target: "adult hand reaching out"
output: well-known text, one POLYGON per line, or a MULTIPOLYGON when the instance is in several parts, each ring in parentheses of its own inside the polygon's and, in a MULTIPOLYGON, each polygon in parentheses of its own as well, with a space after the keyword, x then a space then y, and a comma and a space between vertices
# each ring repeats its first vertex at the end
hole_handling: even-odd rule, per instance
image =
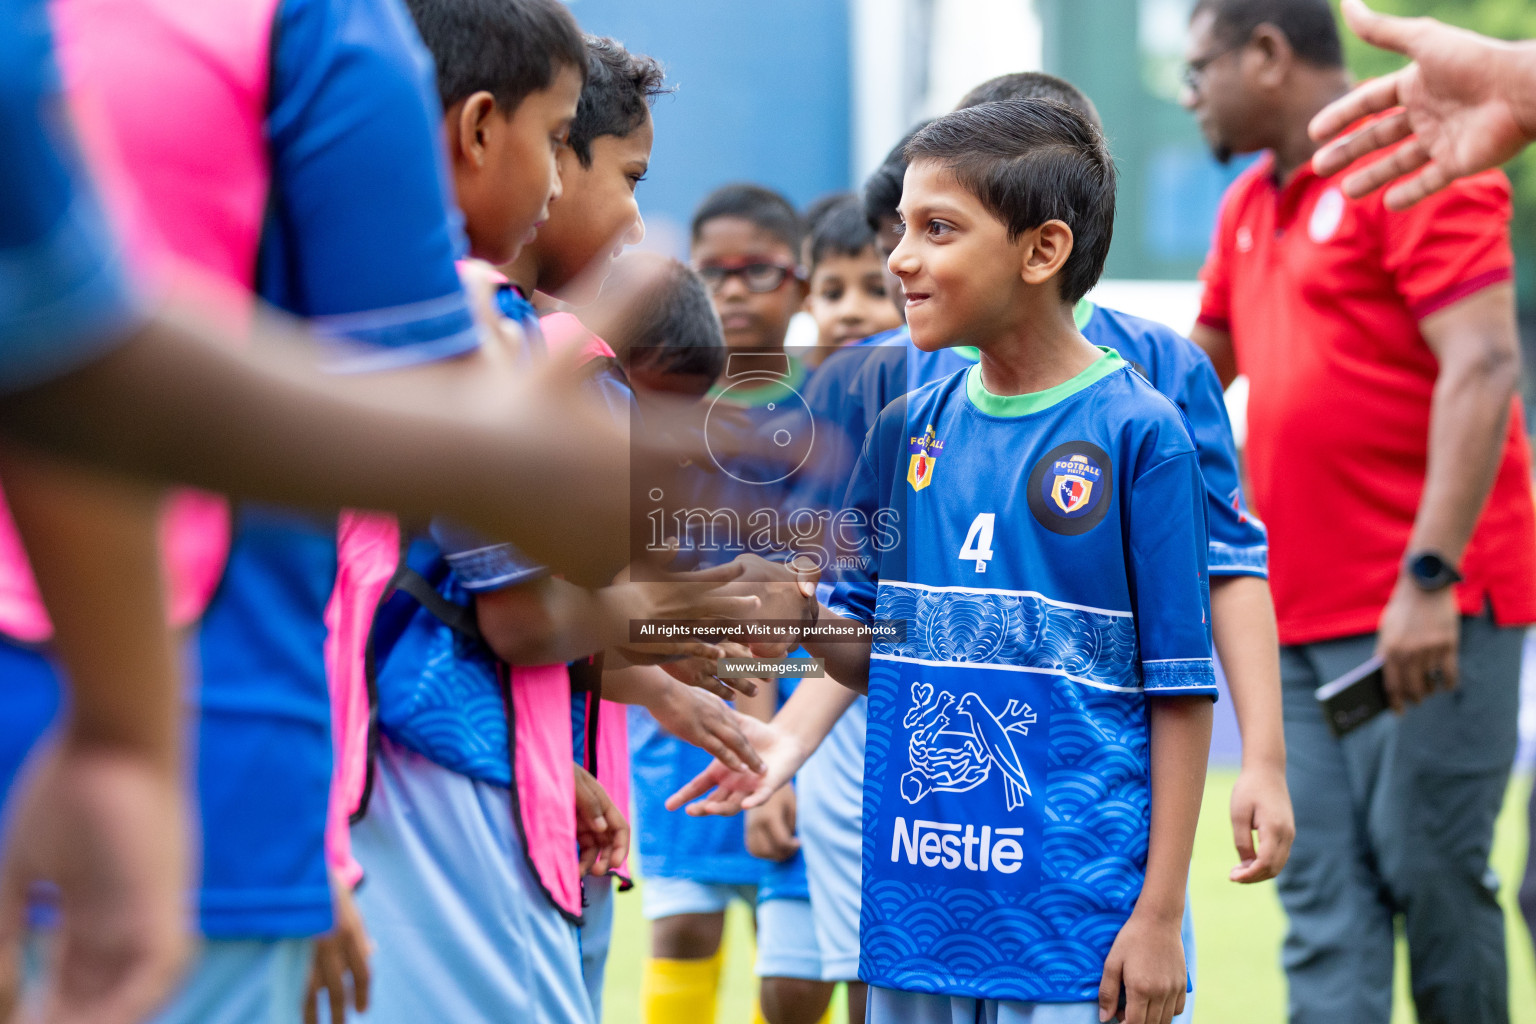
POLYGON ((1384 199, 1389 209, 1403 210, 1458 178, 1503 164, 1536 138, 1536 44, 1501 42, 1427 18, 1402 18, 1372 12, 1362 0, 1344 0, 1342 7, 1347 25, 1365 42, 1409 56, 1413 62, 1399 71, 1363 84, 1317 113, 1308 131, 1317 142, 1334 139, 1316 153, 1312 163, 1318 175, 1333 175, 1369 154, 1408 140, 1348 175, 1342 183, 1345 193, 1357 198, 1393 181, 1384 199), (1364 116, 1393 111, 1347 134, 1334 138, 1364 116))

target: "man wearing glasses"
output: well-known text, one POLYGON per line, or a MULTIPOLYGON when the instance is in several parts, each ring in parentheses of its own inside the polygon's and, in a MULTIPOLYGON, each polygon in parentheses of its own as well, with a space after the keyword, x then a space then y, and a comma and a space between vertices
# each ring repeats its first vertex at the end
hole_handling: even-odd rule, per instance
POLYGON ((1241 371, 1251 379, 1248 452, 1255 509, 1269 526, 1271 579, 1279 623, 1289 781, 1298 835, 1278 887, 1291 924, 1284 949, 1292 1022, 1386 1023, 1391 1015, 1394 925, 1400 915, 1408 941, 1413 995, 1420 1022, 1508 1021, 1503 920, 1487 858, 1515 747, 1522 626, 1536 620, 1536 546, 1523 415, 1514 393, 1519 371, 1509 238, 1510 188, 1500 171, 1464 179, 1408 211, 1390 211, 1379 194, 1356 200, 1313 170, 1309 121, 1351 87, 1327 0, 1199 0, 1190 22, 1185 99, 1217 157, 1267 151, 1228 191, 1204 270, 1205 293, 1194 339, 1210 354, 1224 383, 1241 371), (1376 655, 1384 659, 1386 696, 1394 709, 1339 739, 1330 735, 1312 691, 1376 655))

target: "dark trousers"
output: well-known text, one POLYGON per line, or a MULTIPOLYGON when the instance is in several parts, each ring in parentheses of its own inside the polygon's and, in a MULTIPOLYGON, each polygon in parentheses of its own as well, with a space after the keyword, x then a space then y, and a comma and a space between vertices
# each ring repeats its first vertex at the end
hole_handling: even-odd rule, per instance
POLYGON ((1503 917, 1497 898, 1499 884, 1489 864, 1494 829, 1516 749, 1523 628, 1498 628, 1486 617, 1462 619, 1459 689, 1438 693, 1399 716, 1387 712, 1340 740, 1330 735, 1312 692, 1370 657, 1376 639, 1370 635, 1282 648, 1281 663, 1289 782, 1298 830, 1290 860, 1277 882, 1289 923, 1283 954, 1292 1024, 1388 1024, 1391 1014, 1395 920, 1400 916, 1409 949, 1410 983, 1420 1024, 1506 1024, 1509 1018, 1503 917))

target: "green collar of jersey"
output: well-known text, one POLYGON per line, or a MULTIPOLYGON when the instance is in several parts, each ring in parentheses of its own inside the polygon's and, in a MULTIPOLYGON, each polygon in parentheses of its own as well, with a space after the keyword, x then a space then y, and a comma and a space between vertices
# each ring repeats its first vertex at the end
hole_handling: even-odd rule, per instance
POLYGON ((1094 303, 1084 297, 1077 302, 1073 310, 1074 323, 1078 331, 1082 331, 1092 318, 1097 308, 1094 303))
POLYGON ((1111 348, 1098 347, 1103 354, 1087 368, 1063 383, 1042 391, 1010 396, 995 395, 986 390, 982 380, 981 367, 979 363, 967 372, 966 388, 969 400, 981 412, 996 417, 1011 418, 1024 416, 1046 410, 1088 387, 1127 364, 1121 356, 1111 348))
MULTIPOLYGON (((761 380, 760 384, 731 388, 730 403, 749 408, 761 408, 772 402, 777 402, 798 391, 804 384, 809 374, 805 363, 794 355, 786 353, 789 369, 788 377, 761 376, 755 372, 748 380, 761 380)), ((731 386, 728 380, 723 380, 712 387, 707 397, 716 398, 731 386)))
MULTIPOLYGON (((1073 311, 1075 326, 1081 332, 1092 318, 1097 307, 1085 297, 1079 300, 1073 311)), ((972 346, 959 346, 952 350, 956 354, 974 363, 980 361, 980 350, 972 346)))

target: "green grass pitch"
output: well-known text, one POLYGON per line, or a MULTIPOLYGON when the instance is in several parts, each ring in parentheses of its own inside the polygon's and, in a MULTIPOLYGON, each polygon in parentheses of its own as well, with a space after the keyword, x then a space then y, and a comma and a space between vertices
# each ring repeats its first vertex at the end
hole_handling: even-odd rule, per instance
MULTIPOLYGON (((1284 918, 1271 882, 1255 887, 1236 886, 1225 879, 1235 860, 1227 817, 1228 799, 1236 774, 1232 769, 1213 769, 1208 780, 1192 871, 1191 890, 1198 945, 1197 1019, 1211 1024, 1242 1020, 1251 1024, 1282 1024, 1285 1018, 1285 983, 1278 961, 1284 918)), ((1504 883, 1501 898, 1506 907, 1512 1020, 1517 1024, 1536 1024, 1536 958, 1515 904, 1515 892, 1526 854, 1525 802, 1532 786, 1529 778, 1517 777, 1510 787, 1496 833, 1493 865, 1504 883)), ((619 896, 606 986, 604 1024, 639 1024, 640 965, 647 946, 647 930, 640 913, 638 890, 619 896)), ((748 914, 739 906, 732 909, 727 932, 727 954, 718 1020, 722 1024, 749 1024, 753 993, 751 928, 748 914)), ((1400 943, 1398 981, 1393 1024, 1410 1024, 1414 1019, 1406 985, 1406 962, 1400 943)), ((843 1022, 840 993, 834 1008, 834 1021, 843 1022)))

